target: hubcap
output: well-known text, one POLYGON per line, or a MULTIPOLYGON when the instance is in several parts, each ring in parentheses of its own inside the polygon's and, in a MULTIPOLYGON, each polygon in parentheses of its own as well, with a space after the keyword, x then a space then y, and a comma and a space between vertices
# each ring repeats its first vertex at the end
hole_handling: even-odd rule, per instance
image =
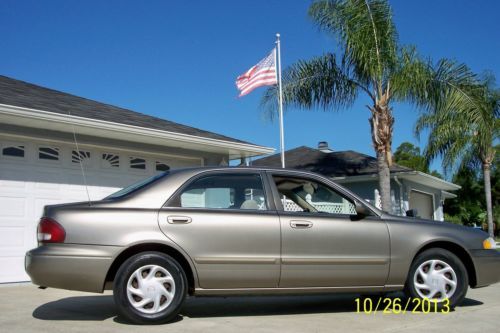
POLYGON ((443 301, 444 299, 452 297, 456 290, 457 284, 457 279, 456 274, 452 267, 444 261, 438 260, 428 260, 420 265, 417 269, 414 275, 414 284, 416 292, 420 297, 438 301, 443 301))
POLYGON ((156 265, 146 265, 148 266, 143 266, 136 270, 130 277, 127 284, 127 296, 130 303, 134 308, 141 312, 148 314, 152 314, 160 312, 167 308, 171 303, 175 294, 175 283, 171 274, 163 267, 156 265))

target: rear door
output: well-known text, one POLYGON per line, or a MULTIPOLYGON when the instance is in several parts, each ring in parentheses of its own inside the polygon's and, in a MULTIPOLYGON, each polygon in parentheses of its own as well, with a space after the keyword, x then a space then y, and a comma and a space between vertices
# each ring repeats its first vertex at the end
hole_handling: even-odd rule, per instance
POLYGON ((159 223, 163 232, 186 251, 193 260, 198 274, 200 287, 208 289, 253 288, 277 287, 279 278, 280 234, 280 222, 273 202, 269 201, 261 173, 256 171, 236 170, 232 171, 206 172, 187 182, 159 213, 159 223))
POLYGON ((276 172, 269 177, 280 197, 277 203, 281 222, 282 234, 282 260, 280 287, 339 287, 362 286, 384 286, 389 270, 390 256, 389 233, 385 222, 375 215, 362 218, 357 217, 353 199, 316 178, 308 178, 303 176, 276 172))

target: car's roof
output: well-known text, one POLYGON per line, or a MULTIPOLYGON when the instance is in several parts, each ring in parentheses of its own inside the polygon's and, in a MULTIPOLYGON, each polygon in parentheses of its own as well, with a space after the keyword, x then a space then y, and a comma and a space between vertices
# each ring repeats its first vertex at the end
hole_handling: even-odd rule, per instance
POLYGON ((294 169, 290 168, 262 167, 245 166, 205 166, 201 167, 190 167, 174 169, 169 172, 182 173, 190 173, 195 174, 206 171, 251 171, 258 172, 262 171, 281 172, 299 173, 307 175, 319 176, 323 178, 328 178, 323 175, 313 172, 305 170, 294 169))

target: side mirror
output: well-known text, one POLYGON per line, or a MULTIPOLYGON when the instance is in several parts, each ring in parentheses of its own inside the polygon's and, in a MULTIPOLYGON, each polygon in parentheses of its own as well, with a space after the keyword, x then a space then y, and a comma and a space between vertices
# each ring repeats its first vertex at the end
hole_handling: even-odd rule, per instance
POLYGON ((368 210, 368 208, 359 202, 357 201, 355 201, 355 208, 356 212, 359 217, 363 217, 367 216, 372 215, 370 210, 368 210))
POLYGON ((417 217, 418 215, 418 213, 417 209, 411 209, 406 211, 406 216, 409 217, 417 217))

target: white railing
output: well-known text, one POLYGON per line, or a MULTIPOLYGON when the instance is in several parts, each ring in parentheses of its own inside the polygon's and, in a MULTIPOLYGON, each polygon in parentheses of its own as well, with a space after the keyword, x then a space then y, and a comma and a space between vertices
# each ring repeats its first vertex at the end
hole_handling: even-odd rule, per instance
MULTIPOLYGON (((321 202, 317 202, 307 201, 319 211, 334 214, 356 214, 355 208, 353 204, 347 201, 340 203, 321 202)), ((303 209, 291 200, 286 199, 284 203, 284 211, 303 211, 303 209)))
POLYGON ((303 209, 294 202, 292 200, 286 199, 283 203, 283 199, 282 198, 282 203, 285 211, 293 211, 291 212, 299 211, 303 211, 303 209))

